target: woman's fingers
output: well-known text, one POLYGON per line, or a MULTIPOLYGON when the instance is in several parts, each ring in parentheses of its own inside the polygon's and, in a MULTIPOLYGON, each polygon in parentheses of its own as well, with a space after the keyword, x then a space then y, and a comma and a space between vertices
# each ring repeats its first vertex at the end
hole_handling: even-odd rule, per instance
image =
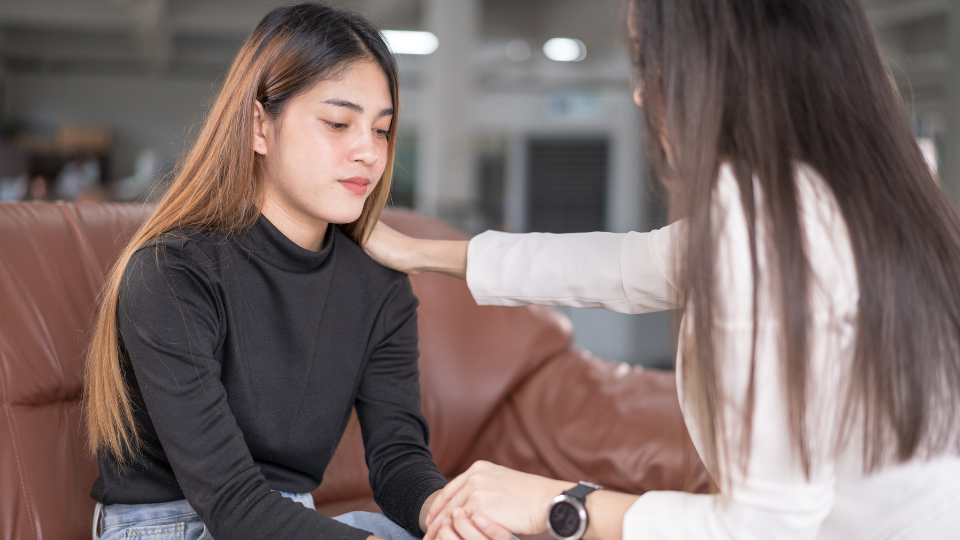
POLYGON ((454 530, 453 530, 451 521, 448 519, 441 523, 443 524, 439 528, 436 538, 439 540, 462 540, 454 530))
POLYGON ((409 245, 413 239, 394 230, 382 222, 378 222, 362 246, 367 254, 379 263, 392 269, 407 273, 413 272, 408 262, 411 250, 409 245))
POLYGON ((431 525, 447 504, 461 489, 464 485, 469 477, 469 470, 448 483, 441 491, 433 503, 426 519, 427 526, 431 525))
POLYGON ((473 516, 468 516, 466 512, 456 508, 452 513, 453 517, 453 528, 463 540, 509 540, 513 537, 510 531, 482 515, 478 514, 473 516))
POLYGON ((467 503, 478 496, 478 484, 482 483, 482 479, 475 476, 466 478, 466 480, 446 502, 443 511, 449 516, 453 509, 458 508, 463 508, 467 503))
POLYGON ((443 506, 431 509, 440 512, 448 512, 455 508, 463 508, 468 515, 480 514, 516 533, 537 534, 544 531, 550 500, 557 495, 575 484, 550 479, 516 471, 486 462, 477 462, 449 486, 454 494, 445 493, 443 506))
POLYGON ((428 525, 428 529, 423 539, 424 540, 437 540, 441 537, 440 532, 444 525, 449 525, 451 521, 450 511, 445 511, 440 513, 430 525, 428 525))
POLYGON ((452 524, 452 528, 462 540, 487 540, 483 533, 475 526, 467 514, 460 508, 456 508, 451 512, 452 524))
POLYGON ((457 508, 451 512, 450 517, 436 522, 436 540, 509 540, 513 537, 510 531, 482 515, 470 517, 463 509, 457 508))

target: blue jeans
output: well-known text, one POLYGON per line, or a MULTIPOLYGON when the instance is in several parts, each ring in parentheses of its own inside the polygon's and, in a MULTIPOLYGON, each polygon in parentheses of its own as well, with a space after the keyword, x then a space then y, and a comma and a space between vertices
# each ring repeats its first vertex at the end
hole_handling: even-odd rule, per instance
MULTIPOLYGON (((114 504, 105 506, 98 503, 95 510, 93 524, 92 540, 214 540, 196 513, 186 500, 163 503, 131 505, 114 504), (98 520, 101 529, 98 535, 98 520)), ((417 540, 414 536, 382 514, 365 512, 352 512, 333 518, 341 522, 366 531, 386 540, 417 540)), ((315 509, 311 493, 295 493, 281 492, 282 495, 300 503, 309 508, 315 509)))

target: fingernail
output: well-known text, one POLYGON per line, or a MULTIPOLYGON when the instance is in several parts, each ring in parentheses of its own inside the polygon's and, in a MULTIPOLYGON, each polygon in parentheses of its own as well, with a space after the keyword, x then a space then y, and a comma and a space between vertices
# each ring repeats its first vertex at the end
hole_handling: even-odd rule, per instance
POLYGON ((485 517, 481 515, 477 515, 474 519, 475 524, 481 529, 486 529, 490 525, 490 521, 485 517))

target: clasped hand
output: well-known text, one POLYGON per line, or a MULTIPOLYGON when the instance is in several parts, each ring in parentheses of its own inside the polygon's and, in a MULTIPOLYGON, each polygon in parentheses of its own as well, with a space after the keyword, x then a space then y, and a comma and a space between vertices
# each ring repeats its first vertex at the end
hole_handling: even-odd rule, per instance
POLYGON ((487 462, 479 461, 447 485, 439 494, 432 504, 426 520, 428 527, 424 540, 510 540, 512 533, 525 534, 538 534, 546 531, 546 520, 551 500, 557 495, 576 484, 563 482, 516 471, 487 462))

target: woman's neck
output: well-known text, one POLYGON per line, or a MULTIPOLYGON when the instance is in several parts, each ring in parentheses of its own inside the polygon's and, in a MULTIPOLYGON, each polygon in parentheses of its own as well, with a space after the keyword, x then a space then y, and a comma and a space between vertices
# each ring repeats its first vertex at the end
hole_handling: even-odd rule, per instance
POLYGON ((264 202, 260 209, 261 213, 285 236, 294 243, 305 249, 312 251, 320 251, 328 228, 328 223, 324 221, 294 210, 276 200, 268 194, 265 198, 264 202))

